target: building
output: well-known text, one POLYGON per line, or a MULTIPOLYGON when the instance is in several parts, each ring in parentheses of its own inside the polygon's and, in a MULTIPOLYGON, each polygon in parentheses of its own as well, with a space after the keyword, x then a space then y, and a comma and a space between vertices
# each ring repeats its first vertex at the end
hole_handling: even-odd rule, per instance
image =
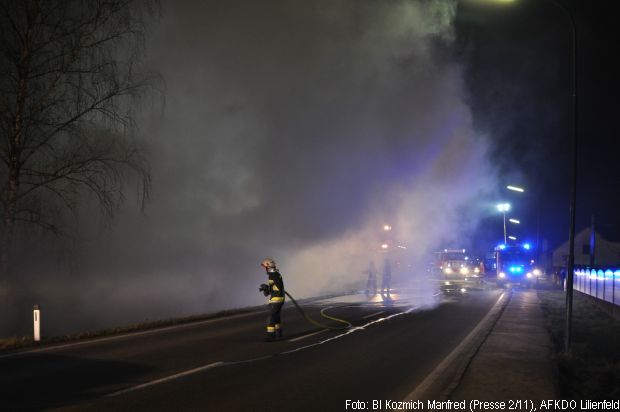
MULTIPOLYGON (((617 227, 602 227, 595 230, 594 254, 594 266, 603 266, 620 265, 620 232, 617 227)), ((575 265, 590 265, 590 246, 591 228, 587 227, 575 235, 575 265)), ((569 250, 569 242, 566 241, 552 252, 552 264, 554 268, 566 267, 567 265, 569 250)))

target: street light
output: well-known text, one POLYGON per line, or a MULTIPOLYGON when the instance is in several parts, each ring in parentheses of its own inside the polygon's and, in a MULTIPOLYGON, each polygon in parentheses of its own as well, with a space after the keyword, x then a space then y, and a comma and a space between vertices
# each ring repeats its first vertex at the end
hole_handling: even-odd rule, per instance
POLYGON ((516 219, 512 218, 511 219, 510 217, 509 222, 516 224, 520 224, 520 221, 516 219))
MULTIPOLYGON (((572 123, 571 136, 571 165, 570 188, 569 229, 569 252, 567 264, 566 283, 566 319, 564 339, 564 348, 566 352, 570 349, 572 326, 573 289, 574 263, 575 254, 574 249, 575 238, 576 210, 577 163, 577 148, 578 137, 577 135, 578 123, 577 97, 578 93, 577 70, 577 26, 574 18, 569 8, 565 6, 557 0, 549 0, 566 15, 570 24, 570 28, 572 36, 572 58, 571 64, 572 68, 571 85, 572 98, 571 101, 572 123)), ((494 0, 495 3, 507 3, 507 1, 501 0, 494 0)))
POLYGON ((506 225, 506 214, 510 209, 510 204, 508 203, 501 203, 497 205, 497 207, 498 211, 502 212, 503 216, 503 220, 504 238, 504 244, 508 243, 507 242, 506 225))
POLYGON ((506 212, 510 210, 511 205, 508 203, 501 203, 497 205, 498 210, 501 212, 506 212))
POLYGON ((569 222, 569 253, 567 265, 566 290, 566 332, 564 338, 564 347, 565 351, 570 350, 573 296, 574 256, 576 205, 577 167, 577 128, 578 122, 577 109, 577 30, 575 20, 569 9, 555 0, 549 0, 566 13, 571 25, 572 34, 572 107, 573 123, 571 133, 571 186, 569 222))
POLYGON ((508 236, 508 239, 515 241, 518 239, 514 236, 508 236))
POLYGON ((523 188, 515 186, 509 185, 505 187, 509 190, 510 190, 523 193, 525 190, 523 188))

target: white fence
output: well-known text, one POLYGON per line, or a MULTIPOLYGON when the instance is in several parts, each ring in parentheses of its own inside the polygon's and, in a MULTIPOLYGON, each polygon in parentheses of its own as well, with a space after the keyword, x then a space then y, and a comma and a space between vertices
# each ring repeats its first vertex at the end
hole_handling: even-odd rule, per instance
POLYGON ((575 272, 573 288, 583 293, 614 304, 620 304, 620 268, 590 267, 581 267, 579 266, 575 268, 575 272))

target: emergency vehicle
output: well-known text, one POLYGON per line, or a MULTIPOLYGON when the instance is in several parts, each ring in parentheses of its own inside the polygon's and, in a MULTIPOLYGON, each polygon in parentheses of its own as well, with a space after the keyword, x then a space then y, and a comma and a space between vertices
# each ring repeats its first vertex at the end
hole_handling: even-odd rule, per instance
POLYGON ((539 278, 543 275, 542 270, 538 268, 534 259, 534 254, 529 244, 525 243, 521 245, 508 245, 502 244, 496 247, 496 251, 497 285, 501 287, 508 285, 520 285, 530 287, 538 282, 539 278))
POLYGON ((466 253, 466 249, 444 249, 443 251, 435 253, 435 271, 441 278, 449 280, 468 280, 471 278, 479 278, 482 274, 481 268, 476 259, 471 259, 466 253))

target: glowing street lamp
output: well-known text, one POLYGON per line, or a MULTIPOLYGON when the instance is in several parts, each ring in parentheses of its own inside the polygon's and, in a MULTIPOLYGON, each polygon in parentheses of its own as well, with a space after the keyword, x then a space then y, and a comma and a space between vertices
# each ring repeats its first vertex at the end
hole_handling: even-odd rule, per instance
POLYGON ((510 217, 509 222, 516 224, 520 224, 520 221, 516 219, 512 218, 511 219, 510 217))
POLYGON ((506 224, 506 214, 510 209, 510 204, 508 203, 501 203, 497 205, 497 209, 503 214, 503 219, 504 237, 504 241, 505 245, 507 243, 506 224))
POLYGON ((515 186, 509 185, 505 187, 509 190, 518 192, 523 193, 525 190, 523 188, 515 186))
POLYGON ((515 241, 518 239, 514 236, 508 236, 508 239, 515 241))
POLYGON ((509 203, 502 203, 497 205, 497 208, 499 211, 504 213, 510 210, 511 206, 509 203))
POLYGON ((391 241, 389 232, 392 230, 392 226, 388 224, 384 224, 383 229, 385 233, 383 240, 383 242, 381 245, 381 250, 384 252, 388 252, 390 248, 391 250, 390 244, 392 243, 391 241))

